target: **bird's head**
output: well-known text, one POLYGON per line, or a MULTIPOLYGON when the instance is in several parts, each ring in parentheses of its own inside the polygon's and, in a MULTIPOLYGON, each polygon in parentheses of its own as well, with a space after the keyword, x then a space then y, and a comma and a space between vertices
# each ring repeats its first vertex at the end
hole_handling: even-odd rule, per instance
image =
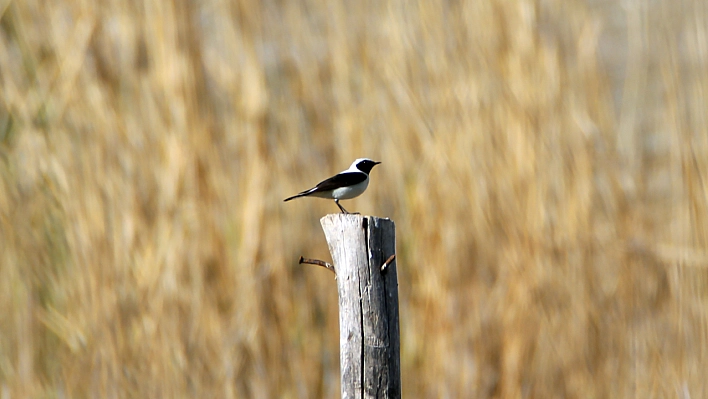
POLYGON ((368 174, 374 166, 381 163, 382 162, 377 162, 372 160, 368 158, 359 158, 354 161, 350 168, 350 169, 354 169, 355 168, 363 172, 368 174))

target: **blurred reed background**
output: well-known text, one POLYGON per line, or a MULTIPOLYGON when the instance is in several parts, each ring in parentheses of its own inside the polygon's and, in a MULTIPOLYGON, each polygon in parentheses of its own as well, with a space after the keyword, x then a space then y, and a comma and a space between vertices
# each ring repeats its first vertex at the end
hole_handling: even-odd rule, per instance
POLYGON ((384 2, 237 0, 174 1, 4 0, 0 8, 0 398, 331 398, 339 396, 337 297, 332 275, 324 269, 296 264, 299 255, 330 259, 318 218, 338 210, 331 201, 301 200, 284 204, 281 200, 344 168, 360 155, 382 160, 365 195, 344 205, 349 209, 393 219, 397 224, 404 397, 416 398, 708 398, 708 68, 708 5, 703 1, 520 0, 384 2))

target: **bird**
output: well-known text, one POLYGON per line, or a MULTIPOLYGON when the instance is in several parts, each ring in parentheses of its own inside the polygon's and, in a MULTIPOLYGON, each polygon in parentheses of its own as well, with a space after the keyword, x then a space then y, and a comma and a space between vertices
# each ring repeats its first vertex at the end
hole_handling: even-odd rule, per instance
POLYGON ((340 200, 351 199, 360 195, 367 189, 369 182, 369 174, 372 168, 380 163, 367 158, 358 158, 353 162, 349 168, 327 179, 322 181, 312 188, 301 192, 284 200, 286 202, 297 198, 310 196, 328 199, 334 199, 335 204, 338 206, 342 213, 350 214, 339 202, 340 200))

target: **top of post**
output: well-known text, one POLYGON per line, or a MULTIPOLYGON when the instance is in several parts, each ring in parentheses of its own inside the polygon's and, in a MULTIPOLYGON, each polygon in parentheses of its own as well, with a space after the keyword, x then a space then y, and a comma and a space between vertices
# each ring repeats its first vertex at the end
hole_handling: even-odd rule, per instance
POLYGON ((358 214, 348 213, 335 213, 333 214, 328 214, 321 218, 320 220, 323 225, 326 222, 330 223, 353 222, 358 221, 362 221, 366 219, 377 224, 381 221, 391 221, 391 218, 383 218, 375 216, 358 214))

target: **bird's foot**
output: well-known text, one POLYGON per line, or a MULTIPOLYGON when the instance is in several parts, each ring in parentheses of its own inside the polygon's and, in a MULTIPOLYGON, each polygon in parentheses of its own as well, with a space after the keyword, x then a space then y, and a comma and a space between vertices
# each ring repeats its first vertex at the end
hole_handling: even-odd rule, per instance
POLYGON ((348 212, 344 207, 339 204, 339 200, 335 200, 335 204, 338 206, 341 211, 342 214, 347 214, 358 215, 361 213, 357 212, 348 212))
POLYGON ((343 209, 342 208, 341 214, 358 215, 361 213, 359 212, 349 212, 343 209))
POLYGON ((335 199, 335 203, 339 208, 343 214, 349 214, 349 213, 344 207, 339 204, 339 200, 335 199))

